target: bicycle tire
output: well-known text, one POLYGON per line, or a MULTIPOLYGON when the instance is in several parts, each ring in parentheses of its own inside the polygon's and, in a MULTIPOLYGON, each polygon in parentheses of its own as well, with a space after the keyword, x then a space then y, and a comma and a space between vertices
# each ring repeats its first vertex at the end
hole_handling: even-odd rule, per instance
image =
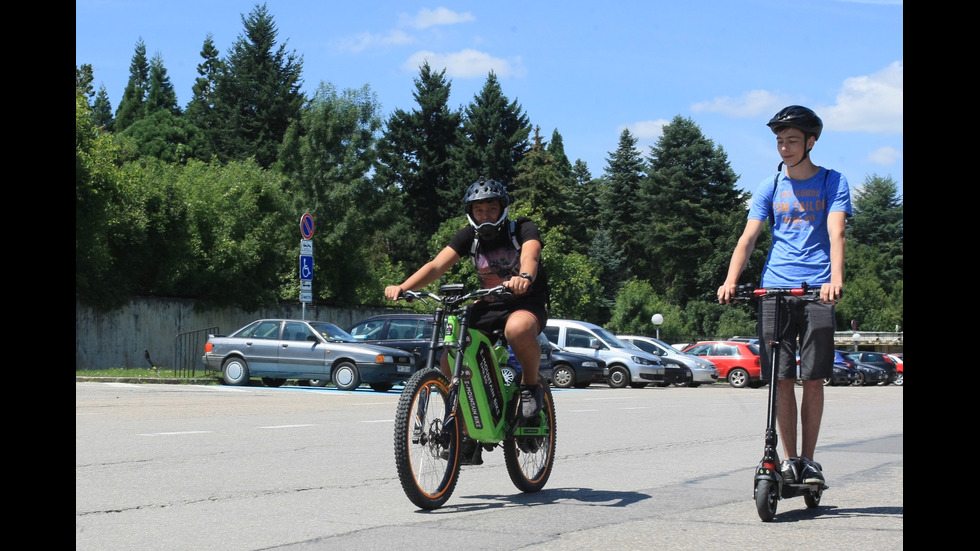
MULTIPOLYGON (((526 493, 538 492, 543 489, 549 478, 553 467, 557 440, 555 407, 549 385, 544 385, 544 400, 541 411, 541 426, 544 434, 537 436, 511 436, 505 439, 503 446, 506 467, 511 480, 518 489, 526 493)), ((517 431, 526 424, 518 424, 517 431)))
POLYGON ((441 507, 451 497, 457 482, 460 469, 460 429, 457 423, 451 423, 451 434, 444 431, 444 420, 447 410, 446 404, 450 394, 450 384, 439 369, 429 368, 415 373, 406 383, 399 400, 396 412, 394 431, 394 449, 396 468, 403 490, 411 502, 422 509, 431 510, 441 507))

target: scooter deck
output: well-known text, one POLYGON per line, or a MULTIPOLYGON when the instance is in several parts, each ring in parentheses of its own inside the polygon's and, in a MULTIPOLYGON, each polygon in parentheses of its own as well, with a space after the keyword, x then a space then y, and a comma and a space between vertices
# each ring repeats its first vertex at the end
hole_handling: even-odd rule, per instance
POLYGON ((808 494, 816 491, 820 491, 830 488, 824 482, 823 484, 817 483, 811 484, 795 483, 793 484, 783 484, 780 493, 783 498, 795 497, 808 494))

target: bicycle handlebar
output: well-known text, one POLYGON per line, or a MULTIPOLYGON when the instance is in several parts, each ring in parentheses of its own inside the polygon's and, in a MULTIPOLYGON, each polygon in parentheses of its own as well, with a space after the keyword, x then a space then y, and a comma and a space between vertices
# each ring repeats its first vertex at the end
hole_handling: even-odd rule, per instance
MULTIPOLYGON (((495 286, 497 287, 476 289, 467 293, 438 295, 433 293, 424 291, 420 292, 408 290, 402 291, 398 298, 410 301, 417 299, 424 301, 427 298, 446 305, 455 306, 471 300, 477 300, 491 295, 496 298, 503 299, 507 299, 513 296, 513 292, 508 288, 502 285, 495 286)), ((462 286, 458 290, 462 292, 462 286)))

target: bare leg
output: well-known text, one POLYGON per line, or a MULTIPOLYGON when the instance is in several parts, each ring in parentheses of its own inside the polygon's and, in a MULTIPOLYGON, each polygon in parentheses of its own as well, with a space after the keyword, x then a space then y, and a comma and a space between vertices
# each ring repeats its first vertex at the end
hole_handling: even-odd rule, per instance
POLYGON ((784 459, 798 457, 797 450, 797 405, 795 391, 795 379, 777 380, 777 421, 780 437, 785 454, 784 459))
POLYGON ((527 384, 537 384, 541 350, 536 338, 540 331, 535 317, 527 311, 518 310, 512 313, 508 318, 505 330, 505 336, 522 368, 522 383, 527 384))
POLYGON ((802 456, 813 460, 821 424, 824 405, 824 391, 823 380, 809 380, 803 382, 803 395, 800 409, 802 430, 802 456))

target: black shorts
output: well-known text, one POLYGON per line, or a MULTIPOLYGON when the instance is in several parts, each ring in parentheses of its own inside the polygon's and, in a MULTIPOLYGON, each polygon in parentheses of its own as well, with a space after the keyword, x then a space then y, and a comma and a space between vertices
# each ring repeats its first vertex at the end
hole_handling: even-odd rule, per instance
MULTIPOLYGON (((779 320, 782 329, 778 363, 778 379, 783 380, 787 379, 816 380, 832 377, 834 357, 835 309, 833 304, 809 300, 804 300, 798 297, 783 297, 779 320), (796 352, 800 353, 800 372, 797 378, 796 352)), ((759 336, 760 358, 763 382, 771 379, 771 348, 768 343, 774 338, 772 318, 775 312, 776 297, 769 297, 760 301, 757 330, 759 336)))
POLYGON ((491 333, 495 330, 504 330, 509 315, 513 312, 522 310, 530 312, 537 320, 540 333, 546 325, 548 318, 547 310, 541 296, 532 296, 526 297, 518 297, 508 301, 500 302, 493 302, 477 301, 472 307, 470 315, 470 327, 478 329, 487 333, 491 333))

